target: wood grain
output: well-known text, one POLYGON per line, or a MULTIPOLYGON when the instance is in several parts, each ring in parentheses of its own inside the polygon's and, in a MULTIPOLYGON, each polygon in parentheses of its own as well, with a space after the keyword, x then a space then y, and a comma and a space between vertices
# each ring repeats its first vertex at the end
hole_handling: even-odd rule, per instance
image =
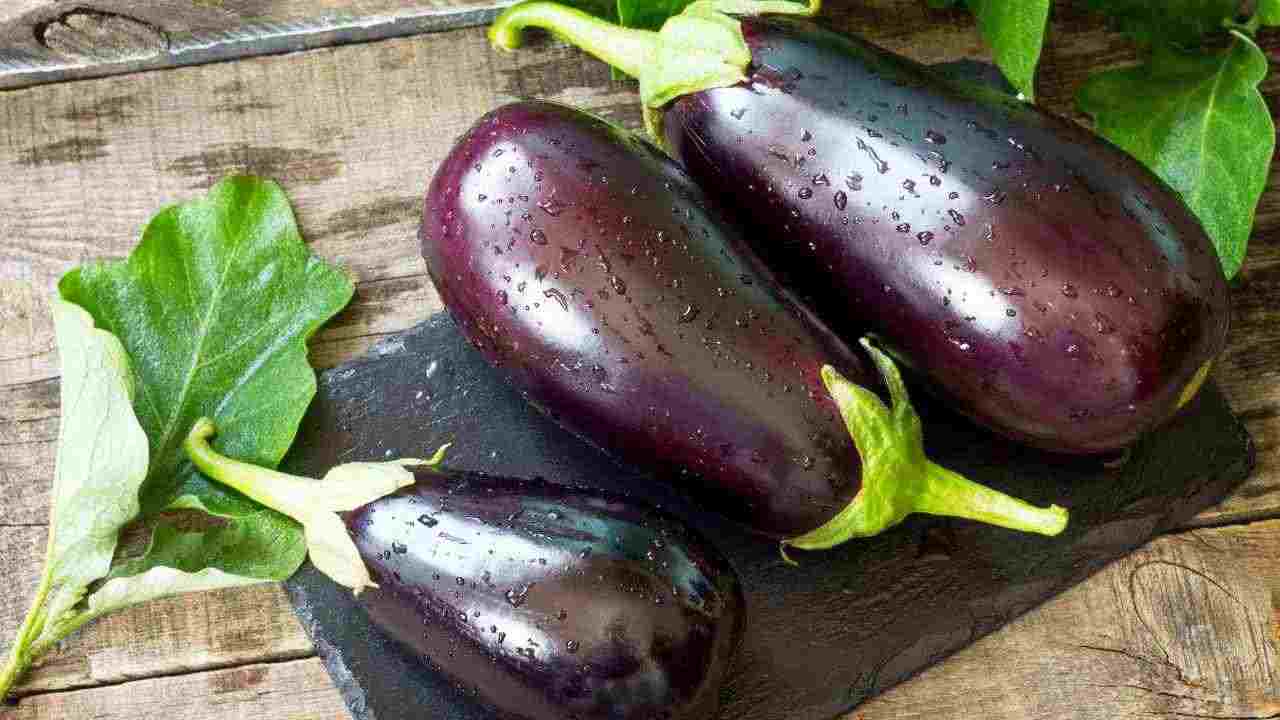
POLYGON ((10 0, 0 11, 0 89, 227 60, 478 25, 488 21, 507 0, 211 0, 91 0, 71 4, 57 0, 10 0))
POLYGON ((1277 613, 1280 609, 1280 522, 1273 521, 1167 535, 1108 567, 1105 571, 913 679, 858 709, 863 720, 987 717, 996 718, 1070 718, 1085 720, 1146 717, 1189 718, 1271 718, 1280 716, 1280 640, 1277 613))
POLYGON ((151 679, 78 691, 40 695, 25 701, 7 715, 0 711, 5 720, 43 720, 47 718, 92 718, 96 720, 171 720, 176 717, 186 720, 248 720, 261 718, 273 720, 345 720, 348 715, 340 697, 329 680, 322 663, 316 657, 286 662, 249 664, 234 668, 151 679))
MULTIPOLYGON (((317 253, 351 267, 358 279, 357 300, 312 343, 313 360, 323 368, 354 357, 385 334, 407 328, 439 308, 413 238, 419 201, 430 173, 455 136, 487 109, 513 97, 540 96, 578 104, 634 127, 639 119, 633 90, 596 62, 545 40, 516 56, 493 53, 474 29, 271 57, 4 92, 0 103, 0 409, 0 568, 11 580, 0 588, 0 634, 7 638, 25 610, 43 540, 57 419, 57 368, 45 299, 61 273, 87 258, 127 254, 145 220, 160 206, 194 196, 226 173, 248 171, 277 177, 293 198, 304 235, 317 253)), ((1280 595, 1280 523, 1260 522, 1245 526, 1207 529, 1166 538, 863 709, 864 717, 1122 717, 1200 715, 1255 717, 1279 714, 1274 699, 1256 688, 1275 666, 1275 622, 1280 595), (1138 570, 1136 557, 1154 562, 1138 570)), ((81 634, 30 679, 24 690, 41 692, 17 711, 20 718, 155 717, 175 709, 197 718, 344 716, 316 659, 251 666, 264 674, 257 690, 217 691, 221 668, 254 661, 306 656, 311 650, 277 588, 261 587, 174 599, 124 613, 81 634)), ((1235 283, 1232 341, 1214 374, 1259 443, 1259 470, 1239 492, 1195 522, 1217 525, 1280 514, 1280 322, 1280 173, 1273 169, 1244 271, 1235 283)), ((878 0, 830 8, 833 23, 925 62, 987 57, 965 13, 928 11, 918 0, 878 0)), ((1134 60, 1133 47, 1096 21, 1060 3, 1039 76, 1039 102, 1073 116, 1072 93, 1089 71, 1134 60)), ((216 2, 99 0, 76 5, 120 11, 173 37, 203 27, 201 18, 299 17, 342 6, 376 13, 435 4, 389 0, 220 0, 216 2)), ((0 6, 0 57, 6 33, 67 6, 50 0, 15 0, 0 6)), ((1280 78, 1274 74, 1263 87, 1275 114, 1280 78)), ((1280 33, 1263 35, 1264 49, 1275 55, 1280 33)))

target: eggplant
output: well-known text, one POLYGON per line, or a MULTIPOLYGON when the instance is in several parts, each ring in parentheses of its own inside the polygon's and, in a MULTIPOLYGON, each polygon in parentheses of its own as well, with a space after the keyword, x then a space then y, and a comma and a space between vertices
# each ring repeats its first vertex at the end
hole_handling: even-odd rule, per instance
POLYGON ((185 443, 189 457, 204 474, 304 523, 312 562, 333 579, 356 590, 361 605, 380 627, 504 718, 523 720, 700 720, 715 716, 721 683, 744 628, 744 601, 738 578, 725 558, 698 534, 671 517, 624 498, 532 480, 498 477, 442 467, 443 447, 432 460, 349 464, 335 468, 319 482, 239 462, 218 454, 207 444, 214 431, 212 421, 201 419, 185 443), (351 578, 371 570, 371 577, 353 582, 351 578))
POLYGON ((569 430, 622 460, 672 479, 704 505, 790 546, 813 550, 879 532, 914 512, 959 516, 1050 535, 1061 531, 1067 519, 1061 507, 1038 508, 974 483, 926 460, 921 428, 892 362, 867 342, 865 346, 890 395, 890 408, 870 389, 881 387, 869 365, 787 294, 685 174, 655 147, 599 118, 554 103, 524 102, 504 106, 484 116, 460 139, 436 172, 426 195, 420 237, 430 276, 462 332, 535 406, 569 430))
POLYGON ((380 588, 361 594, 361 603, 380 626, 474 692, 504 717, 528 719, 697 720, 715 716, 721 682, 741 634, 744 604, 738 581, 726 560, 699 536, 675 521, 629 501, 536 481, 489 477, 457 471, 421 473, 415 486, 355 511, 345 519, 380 588))
MULTIPOLYGON (((1018 441, 1056 452, 1091 455, 1118 451, 1167 419, 1196 392, 1225 343, 1229 319, 1228 287, 1210 239, 1177 194, 1134 159, 1093 133, 989 88, 957 82, 873 45, 796 19, 747 17, 735 21, 701 3, 657 33, 621 29, 547 2, 513 7, 496 22, 490 36, 502 47, 515 47, 522 26, 547 27, 640 79, 649 124, 666 149, 747 228, 752 247, 844 337, 868 331, 951 405, 983 425, 1018 441), (689 27, 720 27, 691 42, 689 27)), ((736 12, 778 3, 718 3, 736 12)))

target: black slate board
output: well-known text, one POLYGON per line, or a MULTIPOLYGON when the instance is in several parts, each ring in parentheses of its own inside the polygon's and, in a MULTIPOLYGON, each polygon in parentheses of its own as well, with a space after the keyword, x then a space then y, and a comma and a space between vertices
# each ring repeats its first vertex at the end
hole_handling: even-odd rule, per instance
MULTIPOLYGON (((326 372, 286 468, 317 476, 335 463, 427 454, 442 442, 453 441, 447 462, 457 467, 602 487, 648 498, 703 529, 731 560, 742 578, 748 601, 748 630, 725 689, 722 717, 738 720, 828 720, 970 643, 1215 501, 1246 476, 1253 463, 1253 443, 1212 384, 1170 425, 1138 446, 1124 465, 1110 470, 1096 461, 1069 460, 1011 446, 914 395, 924 417, 929 455, 977 480, 1038 503, 1059 502, 1072 511, 1070 529, 1058 538, 1041 538, 965 522, 915 517, 889 533, 820 554, 799 554, 800 568, 783 565, 775 546, 685 502, 670 486, 621 467, 534 412, 466 342, 443 312, 414 329, 383 342, 368 357, 326 372)), ((424 667, 371 624, 349 595, 307 566, 287 583, 290 598, 357 720, 485 720, 489 715, 437 673, 424 667)))

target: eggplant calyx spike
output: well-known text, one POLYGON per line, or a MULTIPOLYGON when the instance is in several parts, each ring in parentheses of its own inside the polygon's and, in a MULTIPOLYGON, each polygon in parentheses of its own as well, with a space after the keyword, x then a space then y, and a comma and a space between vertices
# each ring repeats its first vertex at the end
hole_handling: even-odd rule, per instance
POLYGON ((977 483, 928 459, 924 453, 922 423, 910 402, 899 371, 891 358, 864 338, 860 341, 879 371, 891 397, 889 407, 871 390, 850 382, 831 366, 822 367, 822 379, 839 409, 862 459, 862 486, 851 502, 827 523, 803 535, 782 541, 782 546, 810 550, 828 549, 855 537, 873 536, 901 522, 909 514, 918 513, 965 518, 1011 529, 1051 536, 1059 534, 1067 526, 1068 512, 1056 504, 1044 509, 977 483))

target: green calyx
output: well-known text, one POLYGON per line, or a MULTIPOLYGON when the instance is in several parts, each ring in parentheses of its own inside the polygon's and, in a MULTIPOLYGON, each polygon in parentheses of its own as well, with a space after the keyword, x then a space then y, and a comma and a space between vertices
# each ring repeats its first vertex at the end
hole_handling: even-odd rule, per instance
POLYGON ((219 454, 209 443, 216 431, 213 421, 203 417, 194 424, 183 444, 190 461, 205 475, 302 524, 310 558, 315 567, 336 582, 350 588, 357 594, 366 588, 376 587, 338 513, 351 511, 414 483, 415 478, 408 466, 439 467, 448 445, 444 445, 428 460, 410 458, 386 462, 356 462, 333 467, 321 481, 301 477, 235 460, 219 454))
POLYGON ((900 374, 893 361, 864 338, 861 342, 878 369, 890 394, 891 406, 886 406, 875 393, 844 378, 831 365, 822 367, 822 380, 836 403, 863 461, 861 490, 844 509, 824 525, 801 536, 782 541, 783 558, 787 547, 809 550, 828 549, 856 537, 871 537, 901 522, 908 514, 919 513, 966 518, 1007 528, 1051 536, 1061 533, 1067 524, 1068 512, 1056 504, 1044 509, 976 483, 929 460, 924 454, 922 424, 909 399, 900 374))
POLYGON ((820 10, 821 0, 811 0, 806 4, 782 0, 700 0, 689 5, 681 14, 669 17, 658 32, 621 27, 558 3, 536 0, 512 6, 498 17, 489 30, 490 43, 503 50, 514 50, 521 46, 521 31, 530 27, 545 29, 638 80, 648 130, 660 142, 657 110, 678 97, 706 89, 731 86, 745 80, 751 57, 739 22, 732 15, 779 14, 813 16, 820 10))

